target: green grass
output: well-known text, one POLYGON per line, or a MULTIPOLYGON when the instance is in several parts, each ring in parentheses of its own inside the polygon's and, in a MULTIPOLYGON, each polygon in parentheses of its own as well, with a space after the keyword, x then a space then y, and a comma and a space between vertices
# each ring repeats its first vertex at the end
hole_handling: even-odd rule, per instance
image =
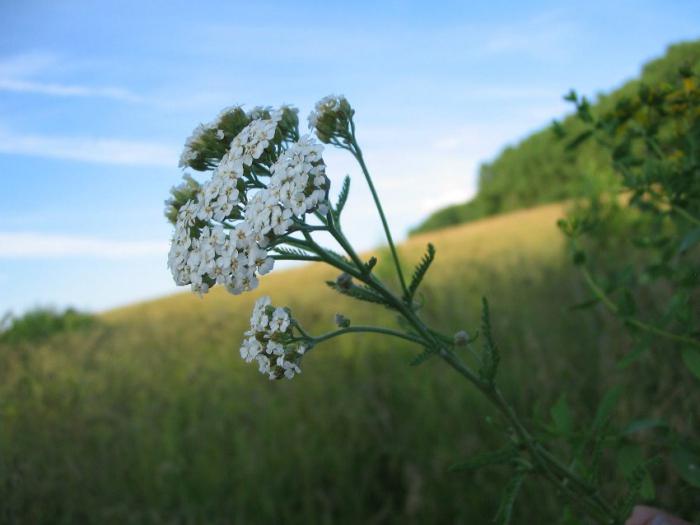
MULTIPOLYGON (((109 312, 88 332, 60 334, 44 342, 0 346, 0 523, 133 523, 174 524, 487 523, 497 508, 499 489, 509 473, 497 470, 468 475, 447 473, 448 466, 480 450, 497 448, 501 443, 498 419, 459 376, 435 359, 415 369, 407 365, 418 350, 377 336, 349 336, 320 346, 304 358, 302 375, 291 381, 270 382, 238 358, 238 346, 256 296, 269 293, 275 304, 288 305, 314 334, 331 329, 334 312, 341 311, 356 323, 392 323, 389 312, 340 298, 322 284, 335 273, 315 264, 263 277, 260 292, 236 297, 217 290, 202 299, 186 293, 109 312)), ((504 355, 500 385, 526 420, 536 405, 544 411, 566 390, 580 426, 589 421, 599 395, 612 382, 622 382, 628 392, 617 416, 662 416, 687 429, 686 415, 699 405, 697 385, 670 349, 660 346, 623 373, 616 371, 613 363, 631 347, 627 335, 601 310, 574 314, 566 308, 589 297, 582 283, 563 255, 563 241, 553 224, 562 213, 561 206, 548 206, 413 238, 400 248, 402 256, 415 263, 429 239, 437 248, 437 260, 425 283, 423 316, 447 332, 477 328, 481 295, 490 298, 496 337, 504 355)), ((516 512, 516 523, 555 523, 561 509, 545 487, 531 482, 516 512)), ((683 491, 677 479, 661 465, 654 473, 661 482, 656 503, 692 517, 692 495, 683 491)))

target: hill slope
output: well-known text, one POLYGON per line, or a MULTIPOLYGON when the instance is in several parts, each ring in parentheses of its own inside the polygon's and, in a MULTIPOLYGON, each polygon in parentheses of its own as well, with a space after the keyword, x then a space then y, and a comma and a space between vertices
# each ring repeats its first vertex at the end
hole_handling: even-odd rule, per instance
MULTIPOLYGON (((504 212, 582 195, 592 188, 605 187, 611 183, 609 153, 603 150, 592 140, 574 152, 566 151, 562 142, 558 140, 553 132, 548 127, 531 135, 516 145, 505 148, 495 160, 480 165, 477 196, 467 203, 450 206, 434 213, 414 229, 413 233, 425 232, 504 212)), ((664 56, 648 63, 643 68, 639 78, 626 83, 621 87, 606 95, 600 95, 592 108, 594 112, 610 109, 620 98, 634 94, 641 83, 654 84, 675 80, 678 70, 682 65, 689 64, 700 74, 700 40, 670 46, 664 56)), ((566 118, 562 124, 569 137, 575 137, 580 130, 580 123, 572 116, 566 118)))
MULTIPOLYGON (((99 327, 82 334, 65 334, 40 344, 0 347, 0 516, 8 523, 202 523, 229 524, 483 523, 493 517, 505 478, 500 470, 472 475, 448 474, 451 463, 503 445, 497 429, 485 417, 491 412, 460 378, 434 359, 415 369, 407 365, 418 349, 379 337, 352 336, 319 346, 303 358, 303 373, 292 381, 270 382, 238 357, 238 345, 257 294, 270 294, 275 304, 289 305, 312 334, 331 330, 334 312, 343 312, 356 323, 394 323, 387 311, 351 302, 331 292, 321 281, 335 275, 317 264, 266 275, 258 292, 235 297, 216 290, 202 299, 185 293, 108 312, 99 327)), ((403 258, 417 261, 428 239, 436 244, 437 260, 423 290, 426 306, 420 313, 448 333, 477 326, 481 295, 491 300, 495 334, 503 356, 500 386, 527 419, 536 404, 545 414, 565 386, 576 421, 585 426, 610 381, 621 383, 612 364, 629 347, 625 333, 600 310, 583 314, 565 309, 588 296, 563 255, 563 241, 554 224, 563 209, 553 204, 417 237, 400 247, 403 258)), ((662 391, 665 402, 688 414, 700 402, 687 385, 692 379, 661 351, 636 360, 632 384, 616 415, 623 422, 635 417, 669 416, 651 411, 649 396, 662 391)), ((527 483, 522 502, 537 498, 538 506, 516 505, 515 523, 555 523, 562 511, 552 494, 536 482, 527 483)), ((659 504, 691 517, 692 495, 673 490, 675 481, 659 471, 660 483, 669 489, 659 494, 659 504)))

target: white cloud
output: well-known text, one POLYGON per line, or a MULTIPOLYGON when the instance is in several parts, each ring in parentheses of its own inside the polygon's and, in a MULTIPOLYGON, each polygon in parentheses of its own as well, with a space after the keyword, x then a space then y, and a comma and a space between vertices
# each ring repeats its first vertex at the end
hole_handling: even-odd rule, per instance
POLYGON ((11 56, 7 56, 0 59, 0 76, 13 78, 30 76, 49 71, 59 71, 58 59, 53 55, 48 53, 24 53, 11 56))
POLYGON ((165 259, 168 249, 168 241, 122 241, 99 238, 77 236, 13 232, 0 232, 0 258, 54 258, 77 257, 91 257, 103 259, 124 259, 156 255, 161 255, 165 259))
POLYGON ((143 101, 143 99, 127 90, 122 88, 110 87, 96 87, 39 82, 6 78, 0 78, 0 91, 38 94, 54 96, 71 97, 92 97, 107 98, 124 101, 133 102, 143 101))
POLYGON ((110 86, 94 86, 69 84, 40 80, 35 78, 59 75, 64 76, 67 71, 81 69, 81 65, 63 60, 56 56, 48 53, 30 53, 0 58, 0 91, 64 97, 90 97, 105 98, 130 102, 137 102, 145 100, 127 89, 110 86))
POLYGON ((172 146, 155 142, 89 137, 75 137, 36 135, 23 135, 10 132, 0 128, 0 153, 55 158, 88 162, 122 165, 132 165, 159 166, 173 168, 177 166, 179 151, 172 146))

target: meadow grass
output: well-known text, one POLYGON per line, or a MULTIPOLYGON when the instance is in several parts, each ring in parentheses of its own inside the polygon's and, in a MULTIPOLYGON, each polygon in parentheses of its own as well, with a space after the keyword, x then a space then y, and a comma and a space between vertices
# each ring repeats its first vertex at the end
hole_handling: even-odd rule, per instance
MULTIPOLYGON (((448 473, 451 464, 502 444, 500 422, 469 385, 437 359, 416 368, 407 365, 419 349, 377 336, 347 336, 319 346, 303 359, 303 374, 291 381, 270 382, 238 357, 238 347, 256 297, 271 294, 274 304, 287 305, 313 334, 331 330, 334 312, 342 312, 356 323, 393 323, 389 311, 340 297, 322 283, 336 273, 317 264, 276 272, 263 278, 259 291, 235 297, 216 289, 203 299, 184 293, 108 312, 87 332, 59 335, 45 342, 0 347, 0 520, 4 523, 131 523, 176 524, 485 523, 494 513, 509 472, 496 470, 467 474, 448 473)), ((482 294, 490 299, 496 338, 502 350, 501 388, 526 420, 536 411, 543 412, 565 391, 579 425, 586 426, 602 393, 612 384, 623 384, 626 394, 617 412, 620 418, 664 416, 682 427, 698 403, 697 386, 671 349, 659 346, 623 372, 614 363, 630 349, 630 337, 602 309, 572 313, 567 307, 589 298, 586 289, 564 254, 564 241, 554 225, 563 208, 555 204, 412 238, 399 248, 404 261, 417 262, 428 240, 436 245, 437 259, 423 289, 424 317, 448 333, 477 328, 482 294)), ((531 481, 516 512, 515 523, 556 523, 562 509, 549 489, 531 481)), ((663 465, 654 472, 661 481, 656 502, 689 513, 693 502, 663 465)), ((380 265, 377 271, 387 275, 390 267, 380 265)))

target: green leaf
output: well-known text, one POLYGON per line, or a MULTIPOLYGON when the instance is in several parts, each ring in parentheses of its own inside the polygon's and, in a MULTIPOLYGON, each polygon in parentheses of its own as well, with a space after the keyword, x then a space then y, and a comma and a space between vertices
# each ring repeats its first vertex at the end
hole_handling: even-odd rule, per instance
POLYGON ((389 305, 383 297, 375 292, 371 289, 364 286, 361 287, 353 284, 347 287, 340 286, 336 281, 326 281, 326 284, 337 292, 362 301, 383 305, 389 307, 389 305))
POLYGON ((639 359, 649 350, 649 346, 645 345, 644 346, 640 346, 627 354, 617 365, 617 369, 623 370, 635 362, 639 359))
POLYGON ((313 257, 313 254, 300 249, 282 246, 276 246, 271 250, 277 253, 283 255, 297 256, 304 257, 313 257))
POLYGON ((587 130, 582 132, 578 135, 566 145, 566 150, 571 150, 575 149, 582 144, 587 140, 593 135, 593 130, 587 130))
POLYGON ((634 316, 637 310, 636 306, 636 302, 634 297, 629 289, 625 288, 623 291, 622 298, 618 305, 620 315, 624 317, 629 317, 634 316))
POLYGON ((685 253, 697 244, 700 240, 700 228, 695 228, 697 229, 692 230, 687 234, 683 237, 678 250, 681 254, 685 253))
POLYGON ((600 302, 600 299, 596 297, 569 307, 568 310, 571 311, 581 310, 590 308, 594 306, 600 302))
POLYGON ((568 403, 566 399, 566 395, 562 394, 550 410, 550 414, 556 430, 560 435, 569 435, 573 430, 573 421, 568 403))
POLYGON ((700 351, 693 349, 688 348, 683 351, 682 356, 683 361, 688 369, 700 380, 700 351))
POLYGON ((509 446, 498 450, 479 454, 465 461, 451 465, 448 470, 449 472, 464 471, 474 471, 484 467, 508 463, 517 456, 517 451, 509 446))
POLYGON ((646 465, 649 462, 645 460, 640 448, 635 445, 622 446, 617 455, 618 466, 623 474, 628 480, 630 484, 630 489, 631 499, 636 499, 637 494, 644 499, 650 500, 654 498, 655 492, 654 485, 646 465))
POLYGON ((433 348, 426 348, 425 350, 415 357, 409 362, 410 366, 418 366, 425 362, 435 355, 437 354, 437 350, 433 348))
POLYGON ((666 429, 670 427, 668 425, 665 421, 657 419, 645 419, 634 421, 627 425, 627 427, 622 431, 622 435, 628 436, 635 433, 657 428, 662 428, 666 429))
POLYGON ((349 195, 350 183, 351 180, 349 176, 345 176, 338 198, 338 200, 334 210, 336 217, 339 217, 347 201, 349 195))
POLYGON ((596 432, 604 426, 616 404, 618 403, 622 393, 622 387, 617 386, 610 389, 603 397, 599 405, 593 420, 592 427, 593 431, 596 432))
POLYGON ((410 284, 408 288, 407 300, 411 301, 435 257, 435 250, 433 245, 430 242, 427 246, 427 252, 416 267, 410 284))
POLYGON ((700 488, 700 454, 695 451, 680 445, 672 451, 671 456, 672 463, 679 474, 684 480, 696 488, 700 488))
POLYGON ((481 365, 479 371, 480 378, 491 385, 493 385, 500 360, 500 354, 493 338, 490 319, 489 305, 486 298, 482 298, 482 322, 481 326, 482 342, 483 349, 482 354, 481 365))
POLYGON ((514 505, 525 478, 525 472, 518 472, 513 476, 504 490, 499 508, 494 520, 494 522, 500 525, 507 525, 511 522, 514 505))

